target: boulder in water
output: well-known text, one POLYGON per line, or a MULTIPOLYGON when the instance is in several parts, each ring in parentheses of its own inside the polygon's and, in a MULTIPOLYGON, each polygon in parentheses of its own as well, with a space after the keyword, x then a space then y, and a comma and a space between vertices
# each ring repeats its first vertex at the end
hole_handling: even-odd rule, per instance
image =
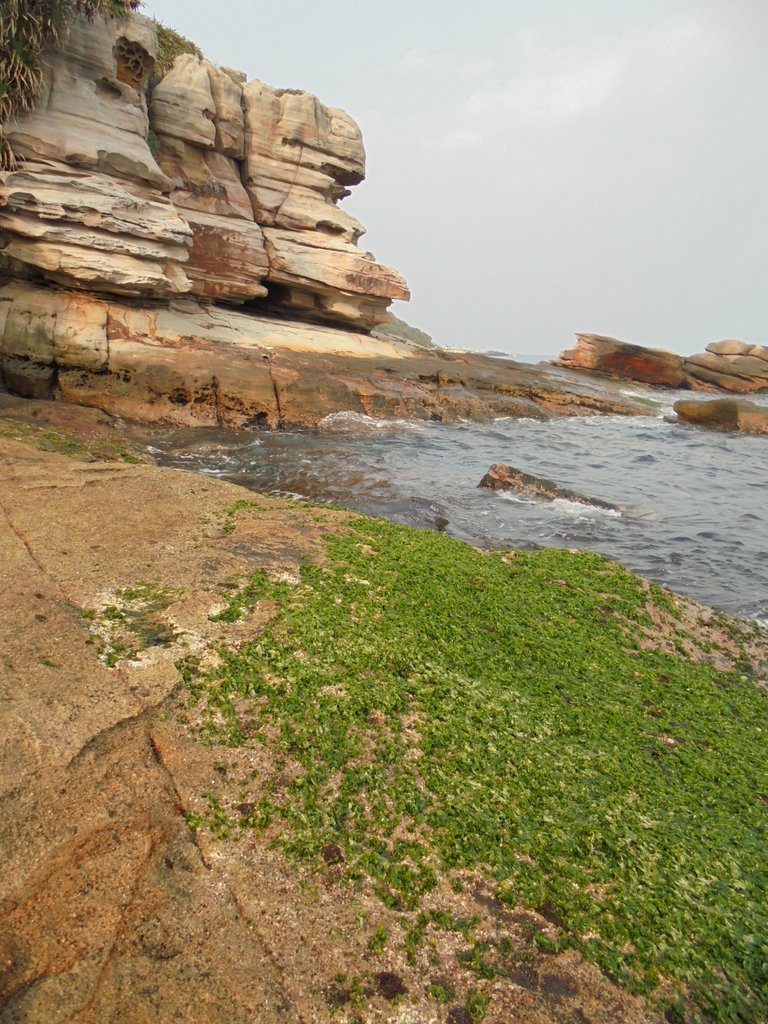
POLYGON ((679 419, 702 426, 718 429, 738 430, 745 433, 768 434, 768 410, 748 400, 727 398, 707 401, 682 400, 675 403, 674 409, 679 419))
POLYGON ((559 485, 553 481, 528 474, 518 469, 502 463, 498 463, 491 466, 478 486, 494 490, 510 490, 533 498, 551 501, 557 499, 562 499, 599 508, 614 510, 614 506, 600 499, 585 497, 559 485))

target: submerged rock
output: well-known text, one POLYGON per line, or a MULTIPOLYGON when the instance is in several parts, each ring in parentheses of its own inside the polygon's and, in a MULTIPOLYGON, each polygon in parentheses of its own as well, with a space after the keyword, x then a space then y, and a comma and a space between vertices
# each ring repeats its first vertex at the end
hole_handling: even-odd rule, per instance
POLYGON ((744 399, 734 399, 726 398, 708 401, 678 401, 674 406, 674 411, 681 420, 703 426, 717 429, 738 430, 745 433, 768 434, 768 409, 763 408, 754 403, 744 399))
POLYGON ((616 511, 614 506, 600 499, 586 497, 561 486, 553 481, 532 475, 505 464, 499 463, 492 465, 478 486, 494 490, 510 490, 533 498, 552 501, 558 499, 565 500, 594 507, 616 511))

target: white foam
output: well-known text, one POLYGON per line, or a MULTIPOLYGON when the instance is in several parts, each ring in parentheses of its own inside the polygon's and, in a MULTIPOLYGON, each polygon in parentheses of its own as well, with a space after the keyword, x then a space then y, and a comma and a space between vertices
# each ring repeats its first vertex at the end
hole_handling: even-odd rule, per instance
POLYGON ((423 426, 419 422, 399 419, 379 419, 353 411, 341 411, 325 416, 318 425, 320 429, 330 431, 336 430, 374 433, 379 433, 387 431, 397 432, 406 431, 417 432, 421 430, 423 426))
POLYGON ((613 508, 606 508, 563 498, 556 498, 550 503, 550 507, 560 512, 563 512, 569 515, 586 516, 600 515, 612 518, 622 518, 622 512, 613 508))

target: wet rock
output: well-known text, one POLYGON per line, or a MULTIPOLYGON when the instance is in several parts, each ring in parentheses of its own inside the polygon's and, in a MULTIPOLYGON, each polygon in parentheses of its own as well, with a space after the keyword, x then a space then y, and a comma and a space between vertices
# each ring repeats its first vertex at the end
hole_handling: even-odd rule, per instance
POLYGON ((496 490, 510 490, 536 499, 547 500, 562 499, 599 508, 615 510, 613 505, 600 499, 588 498, 561 486, 551 480, 531 475, 505 464, 498 463, 491 466, 479 484, 480 487, 496 490))
POLYGON ((727 430, 738 430, 745 433, 768 434, 768 410, 748 400, 727 398, 708 401, 680 401, 674 404, 674 411, 681 420, 702 426, 727 430))

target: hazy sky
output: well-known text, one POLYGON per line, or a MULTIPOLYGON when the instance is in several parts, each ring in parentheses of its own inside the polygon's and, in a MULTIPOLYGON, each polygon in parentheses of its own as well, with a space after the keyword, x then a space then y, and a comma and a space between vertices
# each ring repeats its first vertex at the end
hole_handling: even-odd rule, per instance
POLYGON ((345 108, 361 124, 368 154, 368 178, 344 203, 369 229, 361 244, 406 275, 413 295, 410 305, 395 303, 392 310, 445 344, 549 355, 570 344, 575 331, 590 331, 690 353, 726 336, 768 345, 768 0, 514 0, 353 2, 221 0, 213 4, 176 0, 148 0, 143 11, 195 40, 209 58, 276 86, 306 88, 329 105, 345 108))

